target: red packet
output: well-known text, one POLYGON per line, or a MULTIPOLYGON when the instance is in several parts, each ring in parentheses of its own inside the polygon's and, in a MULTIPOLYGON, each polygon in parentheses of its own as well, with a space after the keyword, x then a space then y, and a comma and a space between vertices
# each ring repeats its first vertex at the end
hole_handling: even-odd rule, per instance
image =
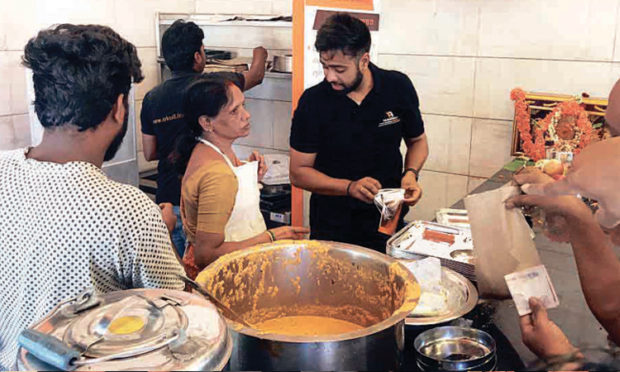
POLYGON ((395 233, 398 223, 402 209, 402 202, 398 207, 394 215, 394 217, 389 220, 385 221, 384 221, 382 216, 381 218, 380 224, 378 230, 378 231, 385 234, 389 235, 393 235, 395 233))

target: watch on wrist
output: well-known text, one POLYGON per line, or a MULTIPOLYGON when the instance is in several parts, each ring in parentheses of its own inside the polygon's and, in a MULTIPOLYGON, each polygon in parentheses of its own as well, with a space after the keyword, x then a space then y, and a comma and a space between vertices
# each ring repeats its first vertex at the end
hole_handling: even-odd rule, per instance
POLYGON ((418 170, 414 168, 408 168, 403 171, 401 178, 405 176, 407 172, 412 172, 414 175, 417 182, 418 180, 419 174, 419 170, 418 170))

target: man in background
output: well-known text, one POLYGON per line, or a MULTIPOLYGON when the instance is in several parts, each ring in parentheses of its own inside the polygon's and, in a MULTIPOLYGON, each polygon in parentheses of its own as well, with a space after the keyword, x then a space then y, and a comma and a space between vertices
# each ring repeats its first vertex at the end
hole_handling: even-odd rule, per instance
MULTIPOLYGON (((183 94, 187 86, 196 78, 202 76, 207 61, 203 44, 204 32, 199 26, 192 22, 177 20, 164 33, 162 40, 162 52, 167 65, 172 72, 172 77, 151 90, 144 98, 140 116, 144 156, 147 161, 159 160, 156 199, 157 203, 170 203, 174 205, 174 211, 177 217, 177 222, 172 237, 178 253, 182 258, 185 248, 185 236, 180 215, 180 192, 181 182, 177 172, 169 159, 177 139, 187 128, 183 116, 183 94)), ((264 76, 267 53, 263 47, 256 47, 250 69, 243 73, 234 73, 220 72, 214 74, 232 81, 242 90, 247 90, 261 83, 264 76)))

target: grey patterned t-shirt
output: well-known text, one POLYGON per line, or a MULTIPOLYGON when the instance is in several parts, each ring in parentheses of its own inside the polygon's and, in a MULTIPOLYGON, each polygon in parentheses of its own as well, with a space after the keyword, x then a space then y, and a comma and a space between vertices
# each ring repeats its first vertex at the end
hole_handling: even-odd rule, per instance
POLYGON ((0 370, 15 368, 18 333, 43 317, 60 301, 76 295, 86 287, 93 287, 100 293, 133 288, 150 287, 182 290, 184 285, 174 274, 184 272, 173 252, 168 232, 162 219, 159 207, 137 188, 112 181, 95 165, 84 162, 73 162, 61 164, 26 159, 28 148, 0 153, 0 370))

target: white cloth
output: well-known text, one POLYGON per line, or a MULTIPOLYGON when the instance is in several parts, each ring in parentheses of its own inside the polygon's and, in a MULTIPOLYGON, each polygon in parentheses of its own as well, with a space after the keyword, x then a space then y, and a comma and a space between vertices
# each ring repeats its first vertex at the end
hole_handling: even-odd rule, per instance
POLYGON ((0 279, 0 370, 15 369, 18 333, 47 315, 56 304, 77 294, 87 287, 93 287, 100 293, 133 288, 148 287, 183 289, 184 285, 175 275, 184 271, 173 253, 168 232, 162 219, 159 207, 137 188, 112 181, 97 166, 84 162, 72 162, 61 164, 26 159, 25 155, 28 149, 0 152, 0 279))
POLYGON ((266 231, 266 227, 263 216, 260 211, 260 191, 258 185, 258 161, 248 162, 236 168, 231 161, 219 148, 203 138, 197 139, 221 154, 236 176, 238 183, 238 190, 236 195, 235 202, 231 215, 225 227, 225 242, 235 242, 248 239, 266 231))
POLYGON ((398 207, 402 204, 405 197, 405 190, 401 188, 390 188, 388 189, 380 189, 375 196, 374 203, 380 211, 381 215, 381 220, 386 221, 390 220, 394 217, 398 207))
POLYGON ((265 154, 264 157, 265 162, 268 166, 268 170, 262 180, 263 185, 273 185, 290 184, 289 169, 290 171, 290 159, 288 155, 282 154, 265 154))

